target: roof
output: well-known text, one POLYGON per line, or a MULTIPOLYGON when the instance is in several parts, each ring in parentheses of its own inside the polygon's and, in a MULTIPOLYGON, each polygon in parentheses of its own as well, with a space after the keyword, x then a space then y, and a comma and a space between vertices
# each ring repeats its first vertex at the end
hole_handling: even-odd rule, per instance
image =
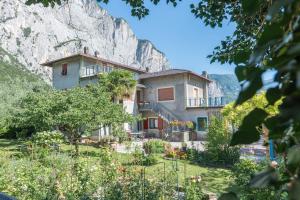
POLYGON ((106 63, 118 66, 119 67, 133 71, 140 73, 146 73, 146 71, 145 70, 137 69, 137 68, 126 65, 112 61, 105 59, 101 58, 86 54, 80 53, 76 54, 74 54, 69 56, 57 59, 50 61, 44 62, 46 63, 41 63, 42 66, 47 66, 52 67, 53 64, 58 62, 63 61, 67 59, 70 59, 78 57, 82 57, 92 59, 106 63))
POLYGON ((145 79, 158 77, 174 75, 181 74, 191 74, 196 76, 209 82, 213 81, 204 76, 198 74, 192 71, 183 69, 169 69, 171 70, 166 70, 157 72, 141 74, 139 77, 141 79, 145 79))

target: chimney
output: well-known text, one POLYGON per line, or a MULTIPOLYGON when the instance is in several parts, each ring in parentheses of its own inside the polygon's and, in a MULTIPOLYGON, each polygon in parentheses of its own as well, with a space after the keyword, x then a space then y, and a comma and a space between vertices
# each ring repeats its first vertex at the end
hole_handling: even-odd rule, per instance
POLYGON ((85 46, 84 49, 84 54, 89 54, 89 48, 85 46))
POLYGON ((94 54, 95 57, 98 57, 99 56, 99 52, 97 51, 95 51, 94 54))
POLYGON ((208 74, 207 71, 202 71, 202 76, 206 78, 208 78, 208 74))

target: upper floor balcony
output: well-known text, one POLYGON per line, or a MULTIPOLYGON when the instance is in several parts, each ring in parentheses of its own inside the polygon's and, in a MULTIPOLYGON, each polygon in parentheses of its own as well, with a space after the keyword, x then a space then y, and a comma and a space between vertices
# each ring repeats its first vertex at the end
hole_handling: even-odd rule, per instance
POLYGON ((113 67, 109 66, 103 66, 96 64, 92 65, 89 65, 81 67, 80 72, 80 76, 81 78, 94 76, 100 73, 108 73, 112 71, 113 69, 113 67))
POLYGON ((186 99, 186 107, 189 108, 207 107, 221 107, 225 105, 226 104, 225 99, 224 97, 210 97, 208 98, 190 98, 186 99))

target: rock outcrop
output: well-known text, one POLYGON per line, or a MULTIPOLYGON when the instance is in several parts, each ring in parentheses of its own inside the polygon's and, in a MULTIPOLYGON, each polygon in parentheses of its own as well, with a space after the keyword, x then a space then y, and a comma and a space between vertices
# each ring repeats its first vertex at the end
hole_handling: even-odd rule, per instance
POLYGON ((71 0, 61 6, 46 8, 39 4, 30 6, 24 4, 25 0, 0 0, 0 46, 16 58, 31 71, 37 74, 41 74, 45 80, 50 81, 51 71, 39 64, 49 59, 54 59, 71 54, 81 52, 84 46, 89 47, 90 52, 98 51, 101 57, 125 64, 144 69, 148 67, 150 71, 157 71, 169 68, 169 64, 167 59, 163 53, 156 49, 152 43, 146 40, 139 40, 134 33, 128 24, 124 19, 112 17, 93 0, 71 0))

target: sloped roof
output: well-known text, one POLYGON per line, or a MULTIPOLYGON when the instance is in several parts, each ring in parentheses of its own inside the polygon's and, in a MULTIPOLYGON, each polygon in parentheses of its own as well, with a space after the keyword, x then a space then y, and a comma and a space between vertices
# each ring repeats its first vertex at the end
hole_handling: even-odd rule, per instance
POLYGON ((155 78, 156 77, 168 76, 180 74, 185 74, 185 73, 194 75, 200 78, 209 82, 213 81, 211 80, 206 77, 189 70, 181 69, 169 69, 171 70, 158 71, 160 72, 146 73, 142 74, 138 77, 141 79, 155 78))
POLYGON ((47 66, 52 67, 53 64, 58 62, 63 61, 67 59, 70 59, 78 57, 83 57, 87 58, 92 59, 106 63, 114 65, 119 67, 122 68, 133 71, 140 73, 146 73, 146 71, 141 69, 137 69, 137 68, 126 65, 112 61, 98 57, 97 57, 90 55, 82 53, 77 53, 79 54, 74 54, 69 56, 57 59, 50 61, 44 62, 46 63, 41 63, 42 66, 47 66))

